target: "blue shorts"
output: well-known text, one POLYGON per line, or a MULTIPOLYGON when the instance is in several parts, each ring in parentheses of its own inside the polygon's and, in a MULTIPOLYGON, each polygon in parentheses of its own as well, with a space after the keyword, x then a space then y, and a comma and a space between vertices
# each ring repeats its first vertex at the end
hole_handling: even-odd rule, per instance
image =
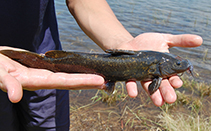
POLYGON ((1 90, 0 91, 0 131, 69 131, 69 122, 70 124, 69 117, 69 91, 65 90, 46 90, 28 91, 24 91, 23 97, 21 101, 18 103, 11 103, 8 98, 7 93, 6 93, 1 90))

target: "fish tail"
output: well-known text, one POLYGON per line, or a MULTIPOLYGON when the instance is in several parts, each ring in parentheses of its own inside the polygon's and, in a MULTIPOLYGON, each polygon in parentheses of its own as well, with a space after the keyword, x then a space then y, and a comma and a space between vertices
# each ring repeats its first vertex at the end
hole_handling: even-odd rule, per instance
POLYGON ((56 72, 56 69, 53 64, 49 61, 44 59, 44 55, 41 55, 36 53, 25 51, 8 50, 1 50, 0 53, 14 60, 27 67, 43 69, 47 69, 51 71, 56 72))

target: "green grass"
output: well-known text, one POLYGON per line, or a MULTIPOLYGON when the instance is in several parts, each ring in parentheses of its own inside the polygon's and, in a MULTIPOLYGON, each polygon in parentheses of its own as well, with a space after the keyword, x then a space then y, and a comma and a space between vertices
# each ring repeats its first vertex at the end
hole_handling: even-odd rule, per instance
POLYGON ((177 131, 181 130, 192 131, 207 131, 211 130, 211 108, 210 85, 203 83, 199 83, 193 80, 189 80, 183 77, 184 84, 182 88, 176 90, 177 96, 178 98, 176 102, 172 104, 165 104, 161 107, 154 106, 150 99, 143 89, 139 88, 139 94, 136 98, 132 98, 128 97, 124 87, 124 83, 118 83, 116 92, 110 96, 103 91, 94 91, 96 90, 88 91, 70 91, 70 130, 104 130, 111 131, 115 130, 119 131, 124 130, 145 130, 158 131, 164 130, 177 131))
POLYGON ((207 117, 202 115, 192 116, 194 115, 188 115, 187 113, 183 113, 171 114, 164 112, 162 112, 158 117, 160 120, 158 122, 167 129, 171 131, 204 131, 210 131, 211 129, 211 117, 207 117))

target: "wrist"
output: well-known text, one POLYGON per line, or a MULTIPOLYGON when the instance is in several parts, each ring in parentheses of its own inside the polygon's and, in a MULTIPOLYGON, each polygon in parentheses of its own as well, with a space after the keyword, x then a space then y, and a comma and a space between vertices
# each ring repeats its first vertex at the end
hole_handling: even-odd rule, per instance
POLYGON ((108 49, 123 49, 125 50, 133 48, 131 44, 130 43, 134 38, 133 36, 129 34, 130 35, 125 36, 121 35, 116 36, 112 36, 114 37, 106 42, 107 43, 107 42, 109 43, 111 44, 106 44, 105 45, 103 49, 105 50, 108 49))

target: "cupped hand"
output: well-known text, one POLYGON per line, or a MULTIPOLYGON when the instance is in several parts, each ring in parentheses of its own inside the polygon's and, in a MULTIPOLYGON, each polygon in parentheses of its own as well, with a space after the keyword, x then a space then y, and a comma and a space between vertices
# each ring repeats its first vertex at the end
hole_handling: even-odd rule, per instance
MULTIPOLYGON (((87 89, 102 89, 104 86, 104 78, 100 76, 92 74, 76 74, 58 73, 54 73, 50 71, 42 69, 38 69, 28 68, 20 64, 1 54, 0 55, 0 89, 8 93, 8 98, 9 96, 10 101, 15 103, 20 101, 22 97, 23 93, 23 89, 29 90, 32 91, 40 89, 70 89, 74 90, 87 89)), ((13 49, 15 48, 1 47, 0 46, 0 50, 5 49, 13 49)))
MULTIPOLYGON (((128 42, 123 43, 120 47, 117 48, 121 49, 125 49, 130 50, 128 49, 135 50, 150 50, 164 52, 169 52, 169 48, 177 46, 178 47, 196 47, 201 45, 203 41, 201 37, 200 36, 187 34, 181 35, 162 34, 160 33, 145 33, 140 35, 139 35, 132 40, 128 42)), ((170 103, 171 103, 175 102, 177 98, 174 88, 178 88, 182 86, 183 82, 181 80, 178 76, 173 76, 168 79, 166 79, 162 80, 161 84, 158 90, 152 95, 150 97, 155 105, 158 106, 162 106, 165 102, 170 103)), ((126 87, 128 92, 129 97, 136 97, 138 93, 137 92, 137 86, 135 82, 131 81, 126 83, 126 87)), ((148 87, 151 82, 151 81, 147 82, 141 82, 142 85, 144 89, 148 92, 148 87)))

